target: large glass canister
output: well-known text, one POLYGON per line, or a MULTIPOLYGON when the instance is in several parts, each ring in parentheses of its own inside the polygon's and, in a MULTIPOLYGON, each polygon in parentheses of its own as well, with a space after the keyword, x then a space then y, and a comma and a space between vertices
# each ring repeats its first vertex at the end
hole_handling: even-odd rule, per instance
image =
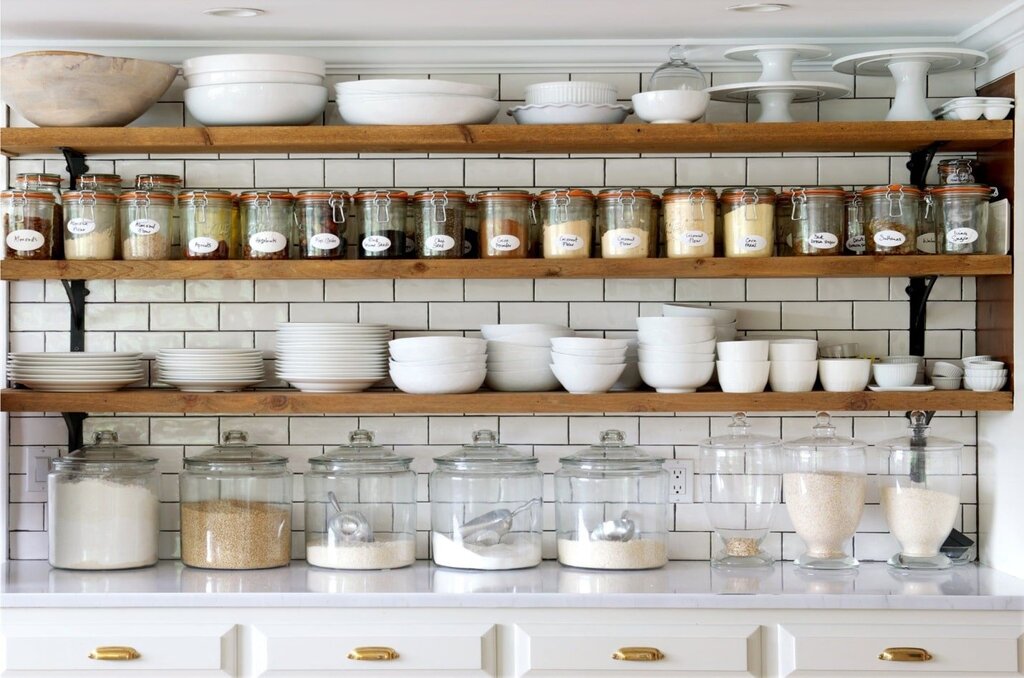
POLYGON ((432 555, 436 565, 473 570, 506 570, 533 567, 541 562, 542 496, 542 475, 537 467, 538 459, 518 452, 499 444, 495 431, 481 430, 473 433, 473 443, 434 459, 436 466, 429 479, 429 491, 431 503, 432 555))
POLYGON ((597 217, 597 234, 602 258, 647 258, 656 254, 658 236, 656 212, 652 209, 654 195, 647 188, 621 188, 603 190, 598 194, 597 217))
POLYGON ((434 190, 419 191, 414 196, 413 201, 415 258, 432 258, 457 259, 463 256, 464 221, 467 196, 463 190, 434 190))
POLYGON ((410 468, 413 458, 398 455, 375 444, 372 432, 357 429, 349 434, 349 444, 340 446, 323 455, 309 458, 310 469, 304 476, 305 506, 306 560, 314 566, 337 569, 370 570, 401 568, 415 562, 416 498, 416 475, 410 468))
POLYGON ((351 198, 347 192, 321 189, 299 191, 296 196, 294 212, 297 229, 298 253, 300 259, 337 259, 344 258, 347 246, 346 231, 346 213, 347 205, 351 198))
POLYGON ((264 451, 248 443, 245 432, 234 430, 225 432, 222 444, 184 461, 184 470, 180 476, 181 560, 187 566, 214 569, 261 569, 284 566, 289 563, 291 546, 292 476, 285 457, 264 451))
POLYGON ((68 191, 63 194, 64 207, 63 240, 64 258, 70 260, 111 260, 115 258, 118 250, 117 242, 120 234, 118 224, 118 196, 112 193, 84 190, 86 191, 68 191))
POLYGON ((122 192, 122 178, 116 174, 89 173, 79 176, 77 183, 77 190, 89 190, 113 193, 119 196, 122 192))
POLYGON ((589 258, 591 254, 594 228, 595 206, 595 196, 590 190, 575 188, 543 190, 538 197, 538 210, 541 229, 542 253, 543 258, 589 258))
POLYGON ((618 570, 652 569, 665 565, 668 559, 667 543, 669 514, 668 493, 668 474, 663 467, 663 460, 626 444, 623 431, 609 430, 601 433, 600 444, 560 459, 561 466, 555 477, 558 560, 564 565, 584 568, 618 570))
POLYGON ((290 249, 294 233, 294 196, 288 191, 275 191, 257 190, 240 193, 240 201, 244 259, 285 260, 290 258, 290 249))
POLYGON ((717 195, 713 189, 702 187, 670 188, 664 192, 662 198, 663 204, 662 211, 663 231, 662 238, 664 242, 665 254, 668 258, 705 258, 714 256, 717 195))
POLYGON ((358 225, 358 258, 401 258, 405 257, 407 234, 406 229, 408 193, 401 191, 386 189, 374 189, 357 192, 353 197, 358 225))
POLYGON ((844 212, 845 192, 840 186, 794 187, 791 193, 790 215, 792 226, 791 254, 795 256, 817 256, 842 255, 844 248, 844 212))
POLYGON ((863 201, 859 194, 852 191, 845 192, 844 207, 845 212, 844 229, 845 255, 861 255, 866 253, 863 201))
POLYGON ((991 199, 997 195, 997 191, 994 187, 978 184, 957 184, 932 188, 929 193, 929 209, 933 212, 936 230, 936 252, 940 254, 983 254, 987 252, 987 229, 989 218, 989 204, 991 199))
POLYGON ((228 260, 237 246, 233 226, 233 196, 229 191, 212 189, 194 189, 180 194, 178 199, 183 227, 182 252, 184 259, 194 259, 228 260))
POLYGON ((136 190, 120 194, 118 199, 122 257, 126 260, 170 260, 173 235, 173 210, 176 196, 168 192, 153 190, 136 190))
POLYGON ((975 184, 975 171, 979 164, 977 160, 972 158, 956 158, 941 160, 937 166, 940 185, 975 184))
POLYGON ((805 544, 805 552, 796 558, 796 565, 811 569, 849 569, 857 566, 859 562, 845 551, 845 546, 855 533, 863 512, 867 484, 866 469, 866 444, 857 440, 838 436, 828 414, 820 412, 811 436, 784 443, 784 461, 783 492, 788 514, 797 534, 805 544))
POLYGON ((866 253, 873 254, 907 255, 917 253, 917 232, 922 213, 922 204, 923 192, 912 186, 895 184, 884 186, 877 186, 864 189, 861 193, 864 211, 866 253))
POLYGON ((480 258, 528 258, 533 245, 531 239, 535 217, 533 195, 527 190, 495 190, 479 192, 476 197, 478 206, 480 250, 480 258))
POLYGON ((156 458, 144 456, 118 443, 117 432, 105 430, 96 432, 93 443, 62 457, 53 458, 47 484, 47 518, 49 542, 49 562, 53 567, 80 570, 112 570, 153 566, 158 559, 159 515, 159 477, 156 458))
POLYGON ((910 426, 906 436, 881 442, 876 445, 887 458, 887 473, 882 477, 881 502, 891 534, 899 543, 901 550, 887 561, 891 566, 903 569, 944 569, 951 566, 950 558, 940 553, 940 549, 952 530, 960 513, 961 478, 960 464, 963 445, 958 441, 929 436, 929 418, 924 412, 915 411, 910 414, 910 426))
POLYGON ((745 413, 736 413, 726 435, 705 440, 700 446, 703 502, 720 548, 712 557, 712 565, 721 568, 770 566, 774 559, 761 547, 769 533, 774 512, 781 498, 782 482, 782 458, 781 441, 774 438, 752 434, 745 413))
POLYGON ((49 192, 20 190, 0 192, 0 212, 3 216, 4 259, 47 260, 52 257, 55 208, 54 198, 49 192))
POLYGON ((724 236, 724 253, 726 257, 771 257, 774 251, 776 193, 773 189, 760 187, 738 187, 723 190, 720 197, 724 236))

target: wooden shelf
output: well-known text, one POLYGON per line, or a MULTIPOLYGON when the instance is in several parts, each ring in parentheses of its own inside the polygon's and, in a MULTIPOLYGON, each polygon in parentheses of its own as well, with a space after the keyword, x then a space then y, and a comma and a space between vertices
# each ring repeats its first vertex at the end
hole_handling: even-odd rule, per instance
POLYGON ((7 155, 57 153, 62 146, 86 153, 416 152, 596 153, 797 152, 910 152, 939 143, 943 152, 980 151, 1013 138, 1013 121, 940 121, 906 122, 869 121, 865 122, 711 123, 667 125, 544 125, 522 126, 510 124, 459 126, 352 126, 168 128, 150 127, 88 128, 3 128, 0 149, 7 155))
POLYGON ((425 260, 253 261, 245 260, 217 261, 4 261, 0 266, 0 277, 4 280, 67 279, 97 280, 102 279, 364 279, 424 278, 447 279, 478 278, 718 278, 873 277, 940 275, 947 276, 1012 275, 1012 258, 1008 256, 984 255, 958 255, 884 256, 804 257, 749 259, 602 259, 568 260, 534 259, 508 260, 425 260))
POLYGON ((0 394, 0 409, 9 412, 75 412, 253 414, 397 414, 592 413, 787 411, 889 411, 920 410, 1008 411, 1012 409, 1011 392, 977 393, 969 391, 936 391, 920 393, 876 393, 868 391, 855 393, 779 393, 733 394, 714 392, 675 395, 640 392, 576 395, 563 392, 523 393, 478 392, 473 394, 417 396, 398 392, 375 391, 345 394, 321 394, 284 390, 268 390, 213 394, 187 393, 165 389, 141 389, 102 393, 50 393, 8 388, 0 394))

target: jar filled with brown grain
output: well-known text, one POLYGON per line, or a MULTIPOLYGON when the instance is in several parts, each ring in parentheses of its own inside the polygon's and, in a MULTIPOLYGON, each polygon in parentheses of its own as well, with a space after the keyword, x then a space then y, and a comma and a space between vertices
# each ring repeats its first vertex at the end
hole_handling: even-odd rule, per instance
POLYGON ((257 190, 244 192, 240 195, 241 217, 244 233, 243 258, 248 259, 273 260, 285 260, 290 258, 290 248, 294 232, 293 195, 286 191, 264 191, 257 190))
POLYGON ((714 190, 704 187, 682 187, 667 189, 662 196, 663 208, 665 253, 668 258, 701 258, 714 256, 715 242, 715 227, 717 196, 714 190))
POLYGON ((0 213, 2 213, 5 246, 3 252, 3 259, 48 260, 52 256, 55 203, 53 196, 49 192, 20 190, 0 191, 0 213))
POLYGON ((482 258, 528 258, 532 248, 531 235, 535 218, 533 196, 528 190, 494 190, 477 193, 480 235, 480 249, 482 258))
POLYGON ((597 231, 600 238, 600 250, 602 258, 647 258, 655 255, 657 251, 657 219, 653 204, 654 195, 647 188, 620 188, 603 190, 598 194, 597 217, 597 231))
POLYGON ((425 259, 462 259, 464 246, 463 242, 467 197, 464 191, 451 189, 418 191, 413 197, 415 257, 425 259))
POLYGON ((595 211, 595 196, 589 190, 574 188, 544 190, 539 194, 538 206, 539 220, 541 225, 542 253, 544 258, 589 258, 591 253, 593 238, 595 211))
POLYGON ((353 197, 358 225, 358 259, 385 258, 389 259, 402 258, 406 256, 408 196, 407 192, 390 189, 359 190, 353 197))
POLYGON ((905 255, 914 254, 917 250, 917 239, 919 223, 922 217, 923 192, 915 187, 897 184, 883 186, 877 186, 864 189, 861 194, 865 210, 865 242, 866 252, 872 254, 905 255))
MULTIPOLYGON (((60 174, 46 173, 20 173, 15 175, 14 188, 18 190, 50 193, 54 198, 54 223, 60 225, 64 223, 62 192, 61 190, 62 178, 60 174)), ((58 259, 62 254, 62 243, 58 241, 54 245, 54 254, 58 259)))
POLYGON ((233 196, 229 191, 212 189, 194 189, 179 194, 179 202, 184 231, 182 246, 183 257, 187 259, 203 259, 228 260, 237 246, 233 229, 233 196))
POLYGON ((172 233, 173 223, 172 212, 175 198, 172 194, 161 191, 137 190, 120 194, 118 199, 121 236, 122 257, 126 260, 166 260, 171 258, 172 233))
POLYGON ((351 197, 347 192, 318 189, 298 191, 295 203, 295 216, 297 227, 298 253, 300 259, 335 259, 344 258, 347 246, 346 231, 346 209, 351 197))
POLYGON ((111 260, 117 257, 119 235, 118 196, 112 193, 87 190, 83 191, 68 191, 63 194, 64 207, 63 244, 64 258, 70 260, 111 260))

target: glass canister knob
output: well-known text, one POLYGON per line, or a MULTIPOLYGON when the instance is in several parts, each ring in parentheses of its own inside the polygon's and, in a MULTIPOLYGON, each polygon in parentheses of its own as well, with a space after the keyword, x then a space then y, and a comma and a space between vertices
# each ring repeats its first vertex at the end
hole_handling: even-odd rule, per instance
POLYGON ((374 446, 374 435, 372 431, 361 429, 353 430, 349 435, 349 443, 353 446, 374 446))
POLYGON ((812 433, 815 438, 834 438, 836 433, 836 426, 832 424, 830 415, 826 412, 818 412, 816 416, 817 423, 812 429, 812 433))
POLYGON ((93 445, 110 444, 118 444, 118 435, 116 431, 110 430, 99 430, 94 433, 93 440, 93 445))
POLYGON ((473 444, 476 446, 498 446, 498 435, 495 431, 487 429, 474 431, 472 436, 473 444))
POLYGON ((747 420, 745 412, 739 412, 734 414, 731 422, 728 427, 729 431, 732 435, 746 435, 750 429, 750 425, 747 420))
POLYGON ((607 447, 616 446, 621 447, 625 445, 625 433, 620 430, 607 430, 600 433, 600 441, 602 446, 607 447))
POLYGON ((223 444, 227 445, 234 444, 246 444, 248 441, 248 437, 246 432, 239 430, 229 430, 222 435, 223 444))

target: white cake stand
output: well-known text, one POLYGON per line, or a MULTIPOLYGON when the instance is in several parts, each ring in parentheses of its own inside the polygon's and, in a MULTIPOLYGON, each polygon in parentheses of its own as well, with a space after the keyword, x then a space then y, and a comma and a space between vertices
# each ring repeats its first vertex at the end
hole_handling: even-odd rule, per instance
POLYGON ((759 61, 762 66, 762 72, 758 82, 791 82, 797 80, 793 72, 793 64, 797 61, 805 61, 824 58, 830 56, 830 50, 821 46, 798 44, 770 44, 738 47, 728 50, 724 54, 727 58, 740 61, 759 61))
POLYGON ((988 62, 988 56, 984 52, 969 49, 936 47, 932 48, 908 48, 874 51, 851 55, 833 62, 833 70, 847 74, 873 76, 892 75, 896 83, 896 94, 886 120, 899 121, 930 120, 934 119, 926 98, 927 75, 976 68, 988 62))
POLYGON ((792 81, 777 82, 751 82, 717 86, 707 89, 713 100, 737 103, 749 103, 755 100, 761 104, 761 114, 757 122, 794 122, 790 109, 790 103, 804 103, 838 98, 850 94, 850 89, 846 86, 828 82, 806 81, 792 81))

